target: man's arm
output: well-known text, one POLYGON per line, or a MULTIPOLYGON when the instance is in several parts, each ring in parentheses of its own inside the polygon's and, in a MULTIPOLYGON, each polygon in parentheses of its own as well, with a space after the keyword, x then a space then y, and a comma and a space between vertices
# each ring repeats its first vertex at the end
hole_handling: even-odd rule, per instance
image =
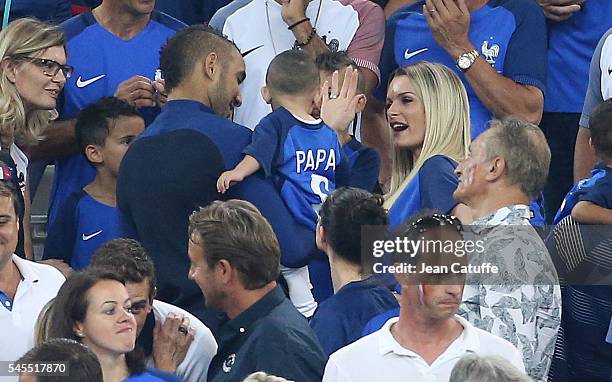
MULTIPOLYGON (((500 118, 513 115, 538 125, 543 111, 543 91, 534 86, 521 84, 500 74, 482 57, 478 57, 472 66, 465 73, 465 77, 482 103, 495 117, 500 118)), ((464 0, 427 0, 423 9, 423 13, 435 40, 455 61, 460 55, 477 49, 469 40, 468 35, 470 24, 470 13, 464 0)), ((533 60, 532 56, 524 59, 533 60)))
POLYGON ((608 225, 612 224, 612 210, 605 208, 599 206, 591 202, 587 201, 581 201, 576 204, 572 210, 571 214, 572 218, 578 222, 586 224, 595 224, 608 225))
POLYGON ((546 18, 557 22, 566 20, 570 18, 574 13, 581 10, 581 6, 584 0, 536 0, 542 9, 546 18))
POLYGON ((29 148, 30 156, 30 160, 34 161, 54 158, 77 153, 78 149, 75 136, 75 129, 76 119, 71 119, 69 120, 51 122, 45 131, 45 139, 36 145, 29 148))
MULTIPOLYGON (((328 51, 329 49, 316 32, 311 22, 306 20, 291 28, 297 42, 305 45, 301 48, 313 58, 320 54, 328 51)), ((281 0, 282 9, 281 14, 288 27, 292 26, 297 23, 306 18, 306 9, 309 3, 309 0, 281 0)))

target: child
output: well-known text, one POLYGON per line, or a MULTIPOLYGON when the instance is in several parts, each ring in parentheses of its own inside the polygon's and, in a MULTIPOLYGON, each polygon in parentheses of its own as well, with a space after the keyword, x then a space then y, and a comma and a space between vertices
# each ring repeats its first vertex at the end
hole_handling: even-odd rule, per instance
MULTIPOLYGON (((233 182, 238 182, 262 168, 267 176, 272 176, 279 188, 281 196, 297 221, 315 231, 318 218, 317 210, 330 193, 334 191, 336 184, 348 181, 348 172, 347 161, 343 156, 336 132, 320 120, 310 116, 316 99, 319 94, 319 73, 313 60, 303 51, 290 50, 279 54, 270 63, 266 76, 266 85, 262 89, 262 96, 267 103, 271 104, 273 111, 261 120, 254 130, 251 143, 244 151, 245 157, 234 169, 221 174, 217 184, 219 192, 224 193, 233 182)), ((282 267, 283 274, 288 284, 290 299, 299 311, 306 317, 312 316, 317 306, 311 292, 310 278, 307 266, 297 269, 282 267)))
POLYGON ((589 125, 591 136, 590 143, 601 162, 597 164, 592 173, 592 177, 578 182, 567 195, 555 217, 553 224, 556 224, 569 214, 578 222, 586 224, 612 224, 612 98, 597 107, 592 114, 589 125))
POLYGON ((348 181, 348 165, 342 155, 340 144, 336 132, 320 120, 310 116, 319 90, 319 73, 313 61, 305 52, 290 50, 281 53, 273 59, 269 66, 266 77, 266 85, 262 89, 262 96, 267 103, 271 104, 273 112, 262 119, 255 129, 251 143, 244 151, 245 157, 234 169, 223 173, 218 180, 217 185, 219 192, 223 193, 231 186, 232 182, 239 182, 262 168, 267 176, 272 176, 279 186, 281 194, 287 205, 299 222, 315 230, 318 216, 316 212, 327 196, 335 189, 337 181, 344 182, 348 181))
POLYGON ((57 217, 49 227, 43 255, 43 259, 61 259, 77 271, 88 266, 90 258, 98 247, 109 240, 124 236, 120 229, 119 216, 116 201, 116 184, 120 163, 130 144, 145 129, 144 121, 136 109, 120 99, 113 97, 105 97, 81 110, 75 128, 77 143, 87 159, 96 169, 96 178, 81 190, 72 194, 63 204, 57 217))

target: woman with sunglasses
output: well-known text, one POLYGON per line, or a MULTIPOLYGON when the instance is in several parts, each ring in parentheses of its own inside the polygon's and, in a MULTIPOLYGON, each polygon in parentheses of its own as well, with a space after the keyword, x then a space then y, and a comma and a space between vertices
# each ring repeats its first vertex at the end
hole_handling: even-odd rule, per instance
POLYGON ((25 199, 25 217, 23 226, 24 230, 26 256, 31 258, 31 239, 29 233, 29 212, 30 200, 26 186, 28 158, 24 152, 39 141, 50 120, 57 118, 56 105, 58 97, 73 69, 66 65, 65 41, 63 33, 56 27, 33 19, 24 18, 14 21, 0 32, 0 146, 2 151, 9 151, 16 164, 19 175, 20 187, 25 199))
POLYGON ((325 201, 319 212, 320 219, 317 225, 316 234, 317 247, 326 253, 331 269, 332 281, 335 294, 320 304, 310 323, 320 342, 327 356, 339 349, 359 339, 366 323, 374 317, 398 306, 397 300, 387 286, 380 284, 380 280, 370 276, 362 264, 361 250, 362 226, 376 226, 385 231, 387 222, 387 214, 382 205, 382 198, 357 188, 340 188, 333 192, 325 201))
POLYGON ((136 334, 136 322, 131 310, 131 302, 123 281, 115 273, 88 270, 83 272, 76 273, 69 277, 60 289, 53 305, 48 332, 48 338, 66 338, 75 340, 87 346, 97 357, 100 362, 105 382, 147 382, 180 381, 177 377, 155 370, 145 369, 144 357, 140 348, 135 348, 136 334))
POLYGON ((453 200, 452 195, 458 183, 454 170, 458 162, 467 156, 470 139, 470 127, 469 106, 466 91, 459 78, 451 70, 440 64, 423 62, 397 69, 391 76, 387 92, 386 109, 387 118, 391 132, 394 149, 390 192, 385 197, 385 206, 389 211, 389 222, 392 227, 400 225, 420 210, 433 209, 458 216, 464 223, 471 222, 470 208, 453 200))

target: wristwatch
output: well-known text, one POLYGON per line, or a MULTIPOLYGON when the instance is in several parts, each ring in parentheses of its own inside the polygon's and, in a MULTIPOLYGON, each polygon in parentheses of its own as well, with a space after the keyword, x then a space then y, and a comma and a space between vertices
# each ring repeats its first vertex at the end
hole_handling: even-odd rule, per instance
POLYGON ((460 55, 456 62, 457 67, 463 72, 465 72, 472 66, 476 59, 476 58, 480 56, 480 55, 477 50, 474 50, 460 55))

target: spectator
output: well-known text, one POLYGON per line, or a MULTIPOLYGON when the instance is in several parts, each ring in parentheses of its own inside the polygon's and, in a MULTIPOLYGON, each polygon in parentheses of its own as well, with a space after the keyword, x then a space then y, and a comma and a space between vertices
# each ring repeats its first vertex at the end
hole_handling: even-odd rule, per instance
POLYGON ((310 323, 327 356, 339 349, 359 339, 366 323, 375 316, 398 306, 396 298, 386 286, 382 285, 362 267, 362 227, 369 226, 385 227, 387 222, 386 212, 382 206, 382 199, 362 190, 351 188, 339 188, 327 199, 320 210, 320 218, 317 230, 317 246, 327 254, 331 268, 335 295, 326 300, 320 305, 310 323))
POLYGON ((124 101, 114 97, 103 97, 98 101, 84 108, 79 115, 76 125, 76 137, 78 145, 90 164, 96 169, 96 178, 80 191, 74 193, 64 202, 56 219, 48 225, 48 232, 43 255, 43 259, 60 259, 74 269, 79 270, 87 267, 91 257, 98 247, 109 240, 126 235, 121 229, 116 200, 116 186, 120 163, 130 144, 144 129, 144 121, 136 109, 124 101))
POLYGON ((125 280, 125 285, 132 304, 132 312, 137 322, 137 344, 144 350, 147 366, 175 374, 187 382, 205 380, 210 362, 216 351, 217 345, 210 330, 193 315, 177 307, 155 299, 156 288, 155 267, 142 246, 133 239, 114 239, 101 246, 91 259, 91 268, 115 272, 125 280))
MULTIPOLYGON (((222 8, 214 15, 210 22, 211 26, 225 35, 237 45, 241 52, 246 52, 260 46, 245 56, 246 69, 249 74, 241 88, 244 104, 236 110, 234 121, 253 129, 262 117, 268 114, 271 110, 263 101, 259 95, 260 88, 265 84, 265 69, 276 55, 297 46, 313 57, 328 51, 346 50, 348 54, 362 69, 361 74, 364 78, 366 96, 370 95, 379 82, 379 73, 378 64, 384 38, 384 15, 380 7, 369 0, 322 0, 318 1, 298 0, 292 2, 277 0, 237 0, 222 8)), ((369 128, 361 133, 365 143, 377 142, 386 131, 373 131, 371 123, 363 123, 369 128)))
POLYGON ((0 326, 2 330, 2 340, 3 346, 0 347, 0 360, 15 361, 34 346, 35 323, 40 311, 48 301, 54 297, 64 281, 64 277, 55 268, 23 259, 13 253, 16 247, 19 227, 17 217, 22 208, 18 200, 15 196, 19 191, 8 186, 6 182, 0 181, 0 304, 0 326))
POLYGON ((244 201, 231 200, 226 202, 216 201, 207 207, 193 213, 189 220, 189 253, 190 263, 189 278, 199 286, 207 304, 225 313, 226 318, 219 332, 219 349, 211 364, 208 382, 240 381, 253 372, 261 370, 295 381, 312 382, 321 380, 325 356, 314 334, 306 321, 289 301, 275 281, 279 274, 280 249, 272 228, 252 204, 244 201))
MULTIPOLYGON (((204 206, 221 197, 217 192, 216 181, 221 173, 239 163, 242 151, 251 141, 251 131, 222 117, 230 115, 233 107, 241 102, 239 85, 245 76, 243 59, 233 44, 204 26, 191 26, 170 39, 161 51, 161 67, 164 73, 169 100, 156 120, 134 143, 124 158, 119 175, 117 188, 118 206, 136 229, 139 239, 157 266, 158 298, 188 310, 215 332, 215 314, 204 309, 201 293, 186 277, 189 266, 187 254, 187 217, 198 206, 204 206), (156 171, 142 171, 153 166, 156 171), (203 75, 201 67, 207 68, 203 75)), ((280 239, 285 266, 295 268, 305 266, 314 243, 314 233, 294 220, 271 181, 263 179, 260 173, 232 187, 226 195, 249 200, 256 204, 270 221, 280 239)))
POLYGON ((469 354, 462 357, 453 369, 450 377, 449 382, 532 382, 532 379, 522 372, 518 370, 506 360, 502 358, 493 356, 483 357, 477 355, 469 354))
POLYGON ((574 183, 589 177, 589 173, 594 166, 596 161, 596 156, 589 144, 591 135, 588 128, 591 114, 597 105, 612 97, 612 80, 609 69, 612 69, 610 62, 612 55, 612 27, 601 38, 592 57, 589 74, 589 83, 580 120, 580 127, 576 139, 576 144, 574 162, 574 183))
POLYGON ((76 341, 63 338, 57 338, 39 344, 18 360, 17 363, 23 365, 27 369, 27 365, 35 363, 58 362, 58 360, 66 363, 66 375, 50 376, 41 376, 21 374, 20 382, 64 382, 68 375, 71 382, 103 382, 103 373, 99 362, 95 354, 85 346, 76 341))
MULTIPOLYGON (((327 80, 331 85, 333 73, 337 71, 338 87, 342 88, 348 66, 359 71, 359 79, 356 94, 360 94, 357 105, 357 113, 349 126, 345 126, 341 129, 336 130, 344 153, 348 160, 351 170, 351 186, 364 189, 373 192, 377 186, 380 168, 380 158, 374 149, 361 145, 359 123, 362 113, 366 106, 367 101, 365 80, 358 65, 344 51, 334 52, 321 53, 316 59, 316 63, 319 70, 320 82, 322 87, 327 80)), ((320 105, 317 104, 312 114, 316 117, 320 116, 320 105)))
POLYGON ((547 221, 550 225, 564 197, 574 183, 573 170, 573 162, 576 137, 579 127, 579 122, 588 83, 589 65, 598 41, 608 28, 612 27, 612 20, 601 15, 612 15, 612 2, 605 0, 598 0, 585 2, 581 0, 537 0, 548 21, 548 60, 546 96, 544 100, 544 112, 540 126, 546 137, 551 150, 551 164, 548 178, 544 191, 547 221))
POLYGON ((487 262, 498 265, 501 275, 490 279, 473 277, 467 281, 463 296, 462 315, 475 325, 508 340, 520 350, 529 376, 538 381, 545 381, 548 373, 560 320, 561 297, 557 274, 548 252, 537 233, 530 225, 529 199, 540 193, 546 180, 550 158, 550 151, 542 131, 534 124, 512 119, 492 121, 488 130, 480 135, 470 146, 470 155, 455 169, 460 181, 453 196, 471 208, 475 219, 471 226, 479 240, 485 240, 484 251, 475 253, 471 260, 476 263, 487 262))
POLYGON ((58 293, 53 308, 52 321, 49 331, 50 338, 66 338, 78 341, 87 346, 97 357, 100 362, 105 382, 123 381, 128 382, 145 381, 149 382, 180 381, 175 376, 152 369, 146 369, 141 350, 135 349, 136 331, 136 322, 131 311, 131 301, 122 280, 116 273, 99 271, 86 271, 72 274, 66 281, 58 293))
POLYGON ((596 175, 590 179, 589 185, 582 188, 580 195, 576 195, 578 201, 571 210, 571 215, 577 222, 587 224, 602 224, 612 225, 612 100, 609 99, 596 107, 590 119, 589 130, 591 136, 590 143, 601 163, 596 175))
POLYGON ((457 184, 457 179, 453 172, 458 162, 466 157, 470 143, 469 128, 469 107, 465 89, 457 76, 443 65, 430 63, 418 63, 396 71, 391 76, 387 100, 387 114, 388 124, 393 133, 394 157, 390 191, 386 197, 385 207, 389 209, 389 222, 392 227, 396 227, 422 209, 435 209, 458 216, 467 222, 471 220, 469 211, 465 206, 455 201, 452 196, 457 184))
MULTIPOLYGON (((524 370, 520 354, 509 342, 475 327, 456 314, 462 296, 464 276, 458 273, 444 272, 437 274, 420 271, 426 266, 448 267, 452 264, 465 264, 465 257, 458 256, 453 252, 436 251, 436 246, 424 246, 422 250, 411 253, 405 257, 394 257, 394 264, 407 264, 415 266, 416 272, 395 273, 396 280, 401 284, 400 317, 391 318, 380 330, 353 343, 332 354, 326 367, 323 382, 340 381, 380 381, 430 380, 447 381, 458 358, 467 353, 502 356, 520 370, 524 370)), ((397 238, 410 241, 423 240, 444 240, 455 242, 462 240, 461 225, 457 219, 451 216, 428 213, 410 220, 398 230, 397 238)))
POLYGON ((159 50, 169 37, 185 25, 180 22, 154 9, 155 1, 105 0, 92 11, 75 16, 61 25, 67 36, 68 63, 76 68, 73 80, 67 83, 58 106, 59 120, 53 123, 44 141, 33 150, 33 156, 37 159, 56 159, 54 180, 50 198, 49 223, 54 221, 63 203, 72 193, 80 190, 92 181, 96 174, 95 169, 78 150, 75 140, 75 119, 81 109, 104 96, 114 95, 139 109, 147 125, 160 111, 158 106, 166 100, 162 80, 154 80, 155 73, 159 66, 159 50))
POLYGON ((0 78, 0 98, 4 108, 1 112, 2 126, 0 133, 0 145, 2 149, 9 152, 17 167, 19 183, 25 202, 23 229, 25 256, 30 259, 33 257, 29 223, 30 219, 30 201, 28 187, 26 187, 27 178, 28 157, 24 152, 28 146, 36 145, 41 138, 50 120, 57 117, 56 106, 57 99, 67 79, 71 76, 73 69, 66 64, 66 55, 64 47, 65 39, 60 30, 53 26, 33 19, 26 18, 14 21, 0 33, 0 58, 2 62, 0 78))
MULTIPOLYGON (((13 21, 17 19, 29 17, 35 18, 42 21, 54 24, 58 24, 66 20, 71 17, 71 0, 26 0, 24 1, 12 1, 10 5, 9 16, 9 21, 13 21)), ((7 0, 0 1, 0 17, 4 18, 4 12, 7 0)))

